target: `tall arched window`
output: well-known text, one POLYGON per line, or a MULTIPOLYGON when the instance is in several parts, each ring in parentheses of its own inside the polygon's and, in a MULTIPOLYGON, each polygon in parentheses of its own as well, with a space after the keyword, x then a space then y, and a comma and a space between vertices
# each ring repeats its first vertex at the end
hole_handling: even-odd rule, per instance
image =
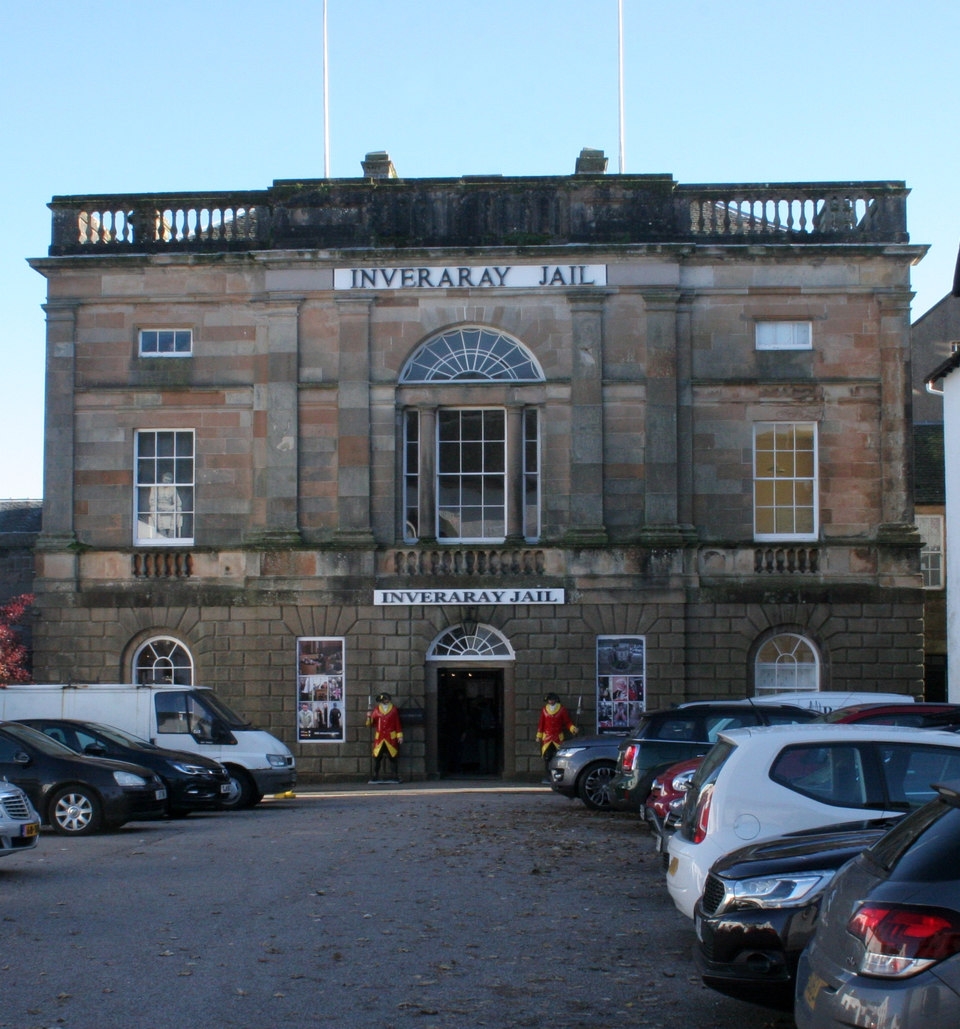
POLYGON ((538 539, 540 531, 540 396, 527 399, 516 385, 544 383, 544 375, 532 353, 515 339, 491 329, 467 327, 450 330, 421 344, 408 360, 399 374, 400 385, 429 384, 441 387, 429 403, 422 400, 403 411, 402 534, 407 543, 429 538, 451 543, 477 542, 498 543, 510 538, 538 539), (451 384, 489 384, 490 390, 463 392, 451 384))
POLYGON ((764 642, 757 653, 755 661, 755 695, 785 692, 814 692, 820 690, 820 661, 818 652, 812 643, 802 636, 791 633, 781 633, 770 638, 764 642))
POLYGON ((168 637, 156 637, 148 640, 139 647, 134 655, 133 668, 135 681, 140 684, 161 684, 194 685, 194 668, 192 656, 185 646, 175 639, 168 637))

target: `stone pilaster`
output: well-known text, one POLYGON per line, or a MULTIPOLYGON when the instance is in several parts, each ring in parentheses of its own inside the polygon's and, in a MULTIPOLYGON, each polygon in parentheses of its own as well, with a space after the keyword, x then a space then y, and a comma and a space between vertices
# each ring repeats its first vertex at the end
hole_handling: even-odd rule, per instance
POLYGON ((298 355, 299 305, 287 299, 270 304, 266 338, 257 362, 257 380, 254 386, 254 502, 255 522, 262 526, 251 534, 256 540, 266 545, 281 545, 299 541, 298 508, 298 457, 299 449, 298 388, 298 355))
POLYGON ((603 510, 603 318, 605 298, 602 294, 591 291, 571 296, 573 349, 571 376, 570 517, 567 540, 570 544, 603 544, 607 538, 603 510))
POLYGON ((61 550, 75 541, 74 511, 75 421, 75 392, 76 304, 46 304, 46 401, 45 418, 43 523, 37 546, 42 550, 61 550))
POLYGON ((679 520, 678 387, 677 291, 671 290, 644 291, 646 321, 647 379, 647 397, 645 411, 645 493, 646 529, 676 528, 679 520))
POLYGON ((335 538, 340 546, 364 546, 373 544, 371 513, 371 439, 370 352, 372 299, 350 297, 336 300, 340 323, 338 393, 338 527, 335 538))

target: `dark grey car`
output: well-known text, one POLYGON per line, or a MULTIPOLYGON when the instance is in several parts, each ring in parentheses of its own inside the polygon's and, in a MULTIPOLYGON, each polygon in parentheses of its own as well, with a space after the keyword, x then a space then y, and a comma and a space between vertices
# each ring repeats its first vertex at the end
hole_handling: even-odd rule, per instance
POLYGON ((794 1015, 798 1029, 861 1026, 883 1029, 924 1026, 928 1029, 954 1029, 960 1022, 960 785, 954 782, 938 787, 939 797, 908 816, 838 874, 823 898, 815 934, 799 959, 794 1015))
POLYGON ((615 775, 619 744, 632 729, 621 732, 582 737, 578 736, 564 743, 552 758, 549 767, 551 789, 571 798, 579 797, 588 808, 601 810, 612 807, 609 785, 615 775))

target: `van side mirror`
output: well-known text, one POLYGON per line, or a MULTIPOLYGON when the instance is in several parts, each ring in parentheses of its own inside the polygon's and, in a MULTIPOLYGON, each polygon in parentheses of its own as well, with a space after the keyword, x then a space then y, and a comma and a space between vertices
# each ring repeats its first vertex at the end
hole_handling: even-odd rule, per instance
POLYGON ((107 751, 103 744, 95 742, 89 744, 84 747, 84 754, 96 757, 102 757, 106 755, 107 751))

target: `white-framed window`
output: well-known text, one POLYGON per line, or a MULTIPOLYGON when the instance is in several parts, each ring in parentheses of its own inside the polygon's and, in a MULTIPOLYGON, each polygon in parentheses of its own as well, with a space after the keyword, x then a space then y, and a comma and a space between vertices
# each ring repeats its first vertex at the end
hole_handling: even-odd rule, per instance
POLYGON ((764 642, 757 653, 754 666, 755 696, 785 692, 815 692, 820 690, 820 660, 816 647, 803 636, 792 633, 783 633, 773 636, 764 642))
POLYGON ((134 682, 143 685, 169 684, 178 685, 194 685, 194 662, 190 652, 181 642, 171 637, 159 636, 146 640, 134 653, 133 664, 134 682))
POLYGON ((400 514, 404 541, 414 543, 424 537, 443 543, 494 543, 521 536, 530 543, 539 538, 541 527, 541 474, 542 392, 535 387, 545 378, 533 354, 518 341, 497 330, 465 326, 447 331, 422 343, 405 363, 398 378, 399 384, 437 387, 436 406, 430 405, 421 397, 401 414, 400 514), (459 403, 461 392, 457 386, 470 382, 471 404, 459 403), (490 392, 475 392, 480 383, 490 392))
POLYGON ((767 320, 755 322, 755 345, 757 350, 807 350, 812 348, 812 323, 808 321, 767 320))
POLYGON ((175 357, 190 356, 192 352, 193 333, 191 329, 157 328, 159 329, 141 329, 139 333, 139 354, 143 357, 175 357))
POLYGON ((944 585, 944 516, 937 514, 931 515, 916 515, 917 528, 923 540, 920 558, 924 589, 942 589, 944 585))
POLYGON ((138 430, 135 435, 134 543, 152 545, 191 545, 194 540, 195 460, 195 435, 193 430, 138 430))
POLYGON ((463 542, 502 541, 506 536, 506 412, 502 409, 441 409, 437 414, 437 456, 436 523, 438 540, 463 542))
POLYGON ((754 425, 754 538, 759 541, 810 541, 818 539, 817 427, 815 423, 758 423, 754 425))
POLYGON ((433 511, 436 540, 442 543, 486 542, 499 543, 515 531, 531 542, 540 537, 540 413, 536 407, 524 408, 519 421, 519 439, 510 439, 510 421, 504 408, 470 408, 448 407, 435 410, 435 439, 422 438, 421 412, 410 408, 403 413, 403 534, 406 542, 417 542, 423 533, 421 514, 426 504, 433 511), (434 473, 430 482, 424 477, 422 448, 430 446, 434 453, 434 473), (518 493, 521 525, 509 525, 510 499, 518 493), (510 456, 515 447, 522 453, 518 466, 511 475, 510 456))

